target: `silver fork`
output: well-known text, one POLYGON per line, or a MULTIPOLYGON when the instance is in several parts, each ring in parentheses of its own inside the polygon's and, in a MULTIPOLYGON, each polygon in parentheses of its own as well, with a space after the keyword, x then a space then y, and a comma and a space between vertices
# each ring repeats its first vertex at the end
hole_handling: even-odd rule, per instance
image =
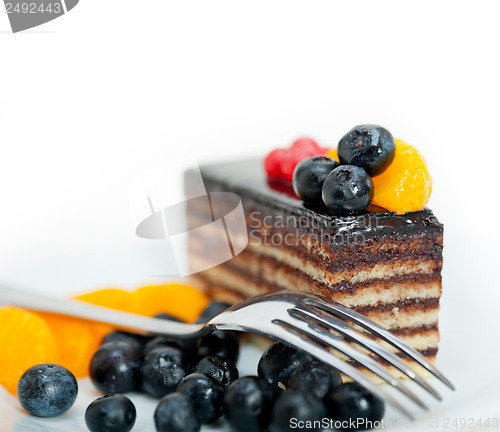
POLYGON ((333 366, 397 409, 412 420, 413 414, 382 386, 376 384, 358 368, 334 355, 330 349, 339 351, 373 373, 424 410, 428 409, 421 399, 385 366, 372 357, 355 348, 356 344, 363 347, 403 373, 435 398, 441 400, 439 393, 418 373, 397 355, 357 328, 359 326, 372 335, 390 344, 406 357, 412 360, 425 369, 453 391, 455 387, 443 374, 422 355, 376 323, 347 307, 315 295, 291 291, 281 291, 250 298, 226 310, 205 324, 185 324, 131 314, 89 304, 79 301, 50 297, 36 293, 0 286, 0 303, 18 306, 33 310, 52 312, 106 323, 121 328, 132 329, 184 338, 202 336, 214 330, 233 330, 260 334, 283 342, 310 353, 314 357, 333 366))

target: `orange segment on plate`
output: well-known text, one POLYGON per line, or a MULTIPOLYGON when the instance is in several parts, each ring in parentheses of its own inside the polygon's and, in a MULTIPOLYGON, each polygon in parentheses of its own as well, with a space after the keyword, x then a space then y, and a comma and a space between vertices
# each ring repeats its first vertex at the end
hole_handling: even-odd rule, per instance
POLYGON ((42 363, 59 363, 60 359, 55 337, 47 323, 37 314, 32 312, 9 307, 0 310, 0 344, 2 351, 0 358, 0 382, 11 394, 16 395, 18 382, 22 374, 32 366, 42 363))
POLYGON ((163 312, 170 314, 179 318, 186 322, 193 322, 208 304, 209 300, 207 296, 192 286, 174 283, 152 286, 144 286, 133 293, 134 301, 137 313, 143 315, 152 316, 158 313, 163 312))
MULTIPOLYGON (((30 367, 42 363, 54 363, 64 366, 78 378, 86 376, 91 358, 99 346, 105 334, 114 329, 108 325, 51 313, 37 313, 11 307, 0 309, 0 344, 2 351, 0 358, 0 384, 6 387, 9 392, 15 395, 17 391, 17 384, 22 374, 30 367)), ((191 286, 174 283, 143 287, 134 292, 115 289, 105 289, 77 296, 79 300, 105 307, 150 316, 163 312, 176 316, 189 323, 196 319, 209 302, 208 297, 191 286)))
MULTIPOLYGON (((136 313, 133 299, 132 292, 114 288, 107 288, 79 295, 75 299, 100 306, 132 313, 136 313)), ((92 328, 96 337, 101 341, 103 337, 113 329, 113 327, 109 325, 100 323, 92 323, 92 328)))
MULTIPOLYGON (((69 317, 61 315, 48 313, 40 313, 39 315, 44 319, 50 328, 58 346, 60 358, 59 364, 65 367, 73 373, 77 379, 88 375, 90 361, 93 355, 98 348, 102 339, 96 332, 96 327, 97 323, 81 319, 69 317)), ((106 328, 104 334, 111 330, 107 325, 106 328)))
POLYGON ((373 178, 374 186, 374 195, 373 204, 394 212, 398 214, 402 214, 423 209, 427 202, 430 196, 432 188, 432 180, 427 169, 426 163, 422 155, 413 147, 402 140, 396 139, 396 147, 394 160, 383 173, 373 178))
POLYGON ((170 314, 188 322, 194 321, 209 302, 208 296, 191 286, 177 283, 168 283, 168 284, 149 286, 144 286, 133 292, 116 289, 105 289, 77 296, 76 299, 88 302, 97 305, 132 313, 148 316, 153 316, 160 312, 164 312, 170 314))
POLYGON ((134 312, 134 304, 132 294, 132 292, 114 288, 106 288, 77 296, 76 299, 100 306, 114 309, 129 312, 134 312))

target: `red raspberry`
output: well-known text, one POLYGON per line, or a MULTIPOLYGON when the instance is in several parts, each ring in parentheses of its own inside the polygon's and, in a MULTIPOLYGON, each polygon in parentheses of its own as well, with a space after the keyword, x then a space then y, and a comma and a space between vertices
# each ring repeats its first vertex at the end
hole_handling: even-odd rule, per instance
POLYGON ((282 164, 282 171, 284 179, 289 182, 292 182, 293 177, 293 173, 298 163, 304 159, 318 154, 318 151, 306 150, 295 150, 289 149, 287 157, 284 160, 282 164))
POLYGON ((270 152, 265 159, 264 166, 268 177, 274 179, 283 179, 292 183, 293 173, 296 166, 303 159, 313 156, 327 154, 325 153, 331 149, 319 147, 315 141, 309 138, 304 137, 298 139, 288 148, 282 148, 276 149, 270 152))
POLYGON ((310 138, 304 137, 298 139, 292 144, 291 149, 294 151, 310 151, 317 152, 321 149, 320 148, 316 142, 310 138))
POLYGON ((319 147, 319 154, 326 154, 333 149, 330 147, 319 147))
POLYGON ((282 165, 283 162, 287 157, 288 150, 283 148, 279 148, 270 152, 266 157, 264 162, 264 166, 267 174, 269 178, 279 179, 283 178, 282 165))

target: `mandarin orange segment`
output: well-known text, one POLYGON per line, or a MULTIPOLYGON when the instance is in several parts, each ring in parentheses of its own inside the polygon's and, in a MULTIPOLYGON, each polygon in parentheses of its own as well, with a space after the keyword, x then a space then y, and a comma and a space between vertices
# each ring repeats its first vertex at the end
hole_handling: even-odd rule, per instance
POLYGON ((374 187, 374 195, 373 204, 399 214, 415 211, 422 210, 428 201, 432 188, 432 180, 429 174, 426 163, 422 155, 413 147, 402 140, 396 139, 396 147, 394 160, 384 172, 377 176, 373 177, 374 187))
POLYGON ((2 351, 0 358, 0 382, 11 394, 16 395, 18 382, 22 374, 32 366, 42 363, 59 363, 60 359, 55 337, 47 323, 37 313, 9 307, 0 309, 0 344, 2 351))
POLYGON ((100 306, 133 313, 134 311, 134 305, 132 292, 114 288, 107 288, 79 295, 75 297, 76 299, 100 306))
POLYGON ((326 153, 326 156, 331 158, 339 162, 339 160, 338 153, 336 148, 334 148, 326 153))
MULTIPOLYGON (((39 315, 44 319, 50 328, 58 345, 60 360, 59 364, 65 367, 73 373, 77 379, 88 375, 90 361, 93 355, 98 348, 103 336, 99 337, 96 333, 96 323, 86 320, 48 313, 40 313, 39 315)), ((106 326, 106 334, 112 327, 106 326)))
POLYGON ((151 286, 145 286, 137 290, 133 295, 137 313, 143 315, 152 316, 158 313, 163 312, 170 314, 179 318, 186 322, 193 322, 207 305, 210 302, 207 296, 192 286, 174 283, 151 286))
MULTIPOLYGON (((84 301, 92 304, 131 313, 136 313, 136 309, 134 304, 132 292, 114 288, 107 288, 79 295, 75 297, 78 300, 84 301)), ((113 327, 109 325, 95 322, 92 322, 91 327, 97 339, 101 341, 103 337, 113 329, 113 327)))

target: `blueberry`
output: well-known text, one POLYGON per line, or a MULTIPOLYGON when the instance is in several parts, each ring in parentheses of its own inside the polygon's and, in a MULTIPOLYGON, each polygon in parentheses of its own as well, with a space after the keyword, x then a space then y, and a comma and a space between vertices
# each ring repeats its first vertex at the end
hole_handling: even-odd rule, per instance
POLYGON ((152 338, 146 335, 128 332, 115 330, 107 334, 102 341, 101 344, 102 345, 109 342, 125 342, 135 344, 142 349, 147 342, 152 338))
POLYGON ((296 195, 304 201, 312 203, 319 202, 321 203, 323 182, 330 172, 334 169, 339 166, 339 163, 333 159, 325 156, 315 156, 302 160, 296 167, 293 174, 293 187, 296 195))
POLYGON ((75 401, 78 393, 78 386, 77 381, 73 374, 65 368, 61 366, 53 364, 39 364, 28 369, 20 378, 17 389, 18 397, 21 406, 29 413, 35 416, 44 417, 54 417, 62 414, 71 408, 75 401))
POLYGON ((142 361, 142 357, 141 350, 134 344, 123 342, 111 342, 103 345, 98 349, 91 360, 89 371, 90 378, 97 389, 106 394, 113 393, 123 393, 136 390, 140 387, 140 368, 142 361))
POLYGON ((162 348, 169 347, 176 348, 186 353, 192 364, 196 363, 198 356, 198 339, 184 339, 167 336, 157 336, 147 342, 143 349, 143 355, 147 355, 151 350, 158 348, 162 348))
POLYGON ((149 352, 145 357, 140 370, 143 390, 153 396, 159 398, 174 391, 181 380, 190 373, 191 369, 190 361, 185 353, 175 348, 169 347, 160 347, 149 352))
MULTIPOLYGON (((196 320, 195 323, 204 324, 208 322, 216 316, 228 309, 232 305, 228 303, 219 301, 211 301, 196 320)), ((238 340, 241 334, 241 333, 236 331, 225 331, 235 336, 238 340)))
POLYGON ((155 411, 154 418, 156 426, 156 430, 159 432, 196 432, 200 430, 201 426, 200 422, 196 415, 194 406, 190 398, 184 394, 180 393, 173 393, 162 398, 155 411))
POLYGON ((239 354, 239 340, 232 332, 216 330, 200 339, 198 349, 198 353, 200 357, 217 356, 227 358, 235 362, 237 361, 239 354))
POLYGON ((202 373, 213 377, 227 387, 239 376, 237 367, 232 360, 221 357, 213 356, 203 358, 194 369, 194 373, 202 373))
POLYGON ((299 366, 291 373, 287 386, 287 390, 299 390, 310 393, 321 399, 325 397, 328 393, 332 391, 342 383, 340 372, 336 369, 324 363, 317 361, 312 361, 299 366))
POLYGON ((323 186, 322 197, 325 204, 329 210, 336 214, 353 214, 365 210, 372 200, 374 191, 372 179, 368 175, 362 168, 352 165, 341 165, 330 173, 325 180, 323 186))
POLYGON ((205 324, 217 315, 221 313, 231 306, 230 304, 223 302, 215 301, 211 301, 208 305, 202 312, 198 318, 194 323, 205 324))
POLYGON ((143 349, 143 354, 146 355, 151 351, 158 348, 163 347, 171 347, 181 349, 183 348, 181 339, 176 338, 168 336, 157 336, 152 339, 146 343, 143 349))
POLYGON ((197 417, 202 424, 212 423, 220 418, 222 414, 222 406, 223 400, 226 390, 224 386, 217 380, 209 376, 199 373, 193 373, 184 378, 179 384, 176 391, 184 394, 192 400, 197 417))
MULTIPOLYGON (((373 423, 382 420, 384 413, 384 404, 382 400, 378 398, 359 384, 354 382, 350 382, 341 385, 328 394, 325 399, 328 407, 329 415, 334 421, 348 422, 352 419, 355 423, 357 419, 361 419, 365 425, 369 422, 373 423)), ((362 423, 359 430, 364 430, 362 423)))
POLYGON ((85 421, 88 428, 91 432, 129 432, 133 427, 136 420, 136 410, 134 404, 126 397, 119 394, 107 395, 93 401, 87 408, 85 415, 85 421))
POLYGON ((233 430, 240 432, 259 432, 266 429, 271 420, 272 408, 278 393, 277 388, 261 377, 253 376, 248 376, 237 380, 230 385, 224 398, 223 409, 224 416, 233 430))
POLYGON ((157 314, 153 317, 160 319, 183 323, 183 321, 179 318, 169 314, 162 312, 157 314))
POLYGON ((390 132, 381 126, 373 125, 359 125, 350 130, 340 141, 338 145, 338 154, 341 164, 355 165, 364 169, 369 175, 374 176, 380 174, 387 168, 394 158, 395 152, 395 141, 390 132))
POLYGON ((313 361, 313 359, 309 354, 279 342, 277 342, 266 349, 261 358, 258 364, 258 375, 264 378, 271 383, 277 385, 279 383, 286 385, 291 374, 298 366, 304 363, 313 361))
POLYGON ((270 431, 275 432, 287 432, 293 430, 311 430, 307 426, 309 422, 321 422, 327 415, 327 410, 323 402, 309 393, 298 391, 288 391, 281 394, 275 404, 273 410, 270 431))

